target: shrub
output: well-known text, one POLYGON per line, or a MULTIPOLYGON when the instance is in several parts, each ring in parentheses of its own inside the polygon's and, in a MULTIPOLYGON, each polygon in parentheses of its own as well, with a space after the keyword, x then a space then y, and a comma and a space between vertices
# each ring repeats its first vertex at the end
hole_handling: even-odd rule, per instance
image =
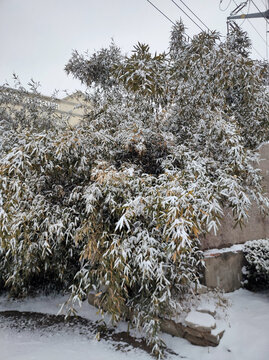
POLYGON ((81 250, 74 240, 75 231, 79 227, 84 206, 80 203, 81 190, 88 179, 89 160, 85 161, 83 150, 75 132, 67 131, 50 131, 38 134, 24 133, 18 135, 19 145, 14 147, 6 157, 2 158, 0 166, 0 224, 0 246, 5 255, 0 266, 2 279, 6 281, 6 287, 13 296, 24 296, 33 290, 44 288, 68 289, 76 272, 80 267, 79 259, 81 250))
MULTIPOLYGON (((16 110, 13 117, 16 131, 5 122, 3 127, 10 137, 15 133, 13 146, 3 148, 0 166, 0 243, 1 251, 0 276, 5 282, 6 289, 15 296, 22 296, 41 286, 63 289, 72 288, 68 305, 71 314, 75 303, 86 299, 89 291, 96 291, 99 305, 108 311, 115 322, 131 314, 131 320, 136 327, 143 329, 156 355, 161 355, 163 344, 159 334, 161 317, 173 316, 180 307, 181 300, 193 291, 193 283, 199 283, 200 268, 203 264, 198 237, 212 229, 216 232, 225 207, 232 208, 235 222, 241 224, 248 219, 248 210, 254 200, 263 211, 268 208, 268 199, 262 194, 261 175, 253 163, 258 159, 253 148, 268 137, 268 99, 264 87, 260 64, 234 51, 230 43, 218 45, 219 35, 202 33, 195 37, 190 44, 185 43, 181 26, 175 26, 172 33, 171 53, 152 56, 147 45, 139 44, 131 57, 122 57, 115 45, 86 59, 75 52, 65 70, 91 86, 89 97, 94 106, 84 121, 74 129, 63 128, 49 123, 36 129, 26 122, 29 111, 34 121, 39 119, 35 108, 27 103, 16 127, 16 110)), ((7 115, 5 101, 1 114, 7 115)))
POLYGON ((257 290, 265 288, 269 288, 269 239, 265 239, 263 240, 259 240, 249 241, 245 244, 244 248, 244 252, 247 263, 246 268, 244 272, 245 278, 245 285, 247 288, 257 290))

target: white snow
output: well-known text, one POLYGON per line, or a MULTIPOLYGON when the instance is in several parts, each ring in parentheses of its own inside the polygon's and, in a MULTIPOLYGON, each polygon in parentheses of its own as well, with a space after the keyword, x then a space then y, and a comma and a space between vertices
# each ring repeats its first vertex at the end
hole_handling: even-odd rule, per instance
POLYGON ((236 244, 232 246, 227 248, 217 249, 212 249, 204 251, 204 257, 209 257, 223 253, 228 252, 235 252, 242 251, 244 246, 244 244, 236 244))
MULTIPOLYGON (((269 292, 254 293, 241 289, 224 296, 232 303, 227 312, 227 319, 223 320, 221 324, 226 331, 218 347, 203 347, 191 345, 187 340, 164 334, 163 337, 168 347, 179 355, 168 355, 168 359, 175 360, 183 356, 188 360, 267 360, 269 356, 269 292)), ((10 328, 0 328, 0 360, 7 360, 115 360, 134 360, 138 359, 143 360, 154 359, 143 350, 133 349, 130 345, 126 352, 117 351, 111 342, 103 340, 99 341, 81 336, 77 330, 73 334, 69 331, 49 334, 40 334, 39 330, 18 330, 10 328)), ((4 297, 0 297, 0 311, 10 310, 33 311, 51 314, 57 314, 59 306, 65 299, 59 296, 53 297, 39 297, 35 299, 29 299, 22 301, 10 301, 4 297)), ((96 313, 96 309, 89 305, 84 303, 78 314, 94 321, 100 317, 96 313)), ((120 327, 120 331, 126 330, 126 324, 122 323, 120 327)))
POLYGON ((216 327, 216 323, 215 320, 211 315, 192 310, 193 311, 190 311, 185 320, 186 324, 193 328, 202 328, 210 330, 216 327))
POLYGON ((216 305, 211 303, 205 303, 207 304, 203 304, 199 306, 198 305, 197 311, 206 313, 213 315, 216 313, 216 305))
POLYGON ((164 337, 166 344, 179 354, 189 360, 269 360, 269 292, 261 293, 253 293, 243 289, 240 289, 232 293, 226 294, 225 297, 231 301, 231 306, 228 308, 227 319, 220 324, 218 322, 218 331, 224 329, 225 331, 220 343, 217 347, 204 347, 194 346, 184 339, 176 339, 166 335, 164 337))
MULTIPOLYGON (((27 324, 25 329, 19 331, 11 328, 0 328, 0 360, 108 360, 125 360, 128 352, 128 360, 149 359, 153 360, 150 355, 139 349, 134 349, 130 346, 125 347, 125 352, 115 350, 115 342, 103 340, 97 341, 95 335, 89 334, 89 337, 81 336, 80 329, 72 332, 69 331, 56 333, 54 331, 51 333, 37 330, 27 330, 27 324)), ((59 312, 61 306, 67 299, 67 297, 57 295, 55 296, 42 296, 25 300, 9 300, 5 297, 0 297, 0 311, 6 311, 11 310, 36 312, 55 315, 59 312)), ((79 308, 78 315, 84 318, 95 321, 102 319, 97 313, 97 309, 86 302, 84 302, 81 308, 79 308)), ((127 323, 120 323, 117 329, 118 332, 127 330, 127 323)), ((106 322, 110 322, 107 317, 106 322)))
MULTIPOLYGON (((10 330, 0 331, 0 346, 1 350, 0 357, 1 360, 109 360, 126 360, 127 354, 119 351, 114 350, 110 344, 103 341, 84 339, 77 335, 60 335, 44 336, 40 337, 39 333, 25 332, 13 333, 15 332, 10 330)), ((151 355, 146 354, 141 350, 133 350, 128 353, 128 360, 148 359, 152 359, 151 355)))

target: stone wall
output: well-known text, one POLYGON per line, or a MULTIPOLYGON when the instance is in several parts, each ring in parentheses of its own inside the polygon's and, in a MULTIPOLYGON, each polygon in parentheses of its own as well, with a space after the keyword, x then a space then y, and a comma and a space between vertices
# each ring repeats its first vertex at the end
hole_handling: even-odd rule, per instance
MULTIPOLYGON (((201 305, 196 309, 192 309, 187 315, 184 320, 180 321, 173 319, 160 318, 160 325, 161 331, 169 334, 173 336, 184 338, 194 345, 205 346, 207 347, 210 346, 214 347, 218 345, 224 333, 224 329, 221 328, 215 319, 216 313, 215 305, 212 309, 209 305, 205 306, 201 305)), ((88 296, 88 300, 89 304, 96 307, 100 307, 100 298, 94 293, 90 293, 88 296)), ((127 315, 127 318, 130 318, 130 312, 126 307, 125 311, 127 315)), ((105 309, 103 306, 102 308, 104 311, 105 309)))
POLYGON ((233 246, 230 248, 226 248, 219 251, 218 250, 214 251, 212 250, 204 252, 205 267, 203 283, 210 288, 218 288, 226 292, 231 292, 241 287, 242 277, 242 268, 245 264, 245 259, 242 250, 242 246, 233 246))
MULTIPOLYGON (((269 238, 269 216, 263 217, 255 204, 254 203, 249 213, 249 220, 247 224, 241 228, 238 226, 234 229, 234 222, 232 218, 231 211, 226 211, 225 215, 220 228, 216 236, 212 233, 207 234, 207 236, 201 239, 202 249, 222 248, 232 246, 230 245, 244 243, 247 241, 259 239, 269 238)), ((259 148, 260 158, 261 158, 259 166, 262 172, 263 178, 263 186, 266 192, 269 193, 269 143, 265 143, 259 148)))

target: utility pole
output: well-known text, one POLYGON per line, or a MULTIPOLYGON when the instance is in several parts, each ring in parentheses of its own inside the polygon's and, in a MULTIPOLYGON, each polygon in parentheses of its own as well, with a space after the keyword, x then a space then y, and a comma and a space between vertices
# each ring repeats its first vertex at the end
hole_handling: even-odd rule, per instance
POLYGON ((237 6, 235 10, 234 9, 228 18, 227 17, 228 22, 230 20, 238 19, 253 18, 264 18, 269 19, 269 0, 268 1, 267 11, 262 12, 247 14, 235 15, 247 5, 248 1, 246 1, 237 6))
POLYGON ((257 13, 243 14, 238 14, 248 3, 249 0, 243 2, 236 7, 227 18, 227 33, 229 33, 229 28, 231 27, 233 28, 238 25, 230 21, 232 20, 241 19, 245 19, 264 18, 266 21, 266 58, 268 61, 268 43, 269 25, 268 27, 269 21, 269 0, 267 0, 267 8, 263 13, 262 11, 257 13))

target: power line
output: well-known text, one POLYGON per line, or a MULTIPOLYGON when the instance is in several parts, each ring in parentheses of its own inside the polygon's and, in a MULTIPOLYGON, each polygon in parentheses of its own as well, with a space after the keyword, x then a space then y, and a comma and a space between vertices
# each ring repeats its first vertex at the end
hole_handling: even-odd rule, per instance
MULTIPOLYGON (((268 24, 269 26, 268 22, 268 20, 265 25, 266 28, 265 29, 266 33, 265 31, 266 45, 266 59, 268 62, 268 54, 269 50, 268 41, 269 30, 267 29, 269 29, 268 24)), ((268 9, 267 6, 269 6, 269 3, 268 4, 268 5, 267 5, 265 0, 264 1, 264 5, 266 9, 268 9)))
POLYGON ((177 25, 165 14, 156 6, 149 0, 145 0, 150 4, 159 12, 168 20, 174 25, 177 25))
POLYGON ((260 53, 252 44, 252 48, 263 60, 264 58, 264 56, 260 54, 260 53))
POLYGON ((205 31, 199 26, 201 25, 199 25, 184 11, 174 0, 170 0, 187 16, 187 17, 202 31, 205 31))
POLYGON ((268 20, 265 16, 264 13, 260 11, 260 10, 253 0, 250 0, 253 4, 255 7, 264 18, 268 24, 268 20))
MULTIPOLYGON (((145 0, 151 5, 160 13, 169 21, 175 26, 176 26, 176 23, 173 21, 163 12, 155 5, 149 0, 145 0)), ((191 37, 187 34, 185 32, 185 35, 187 39, 187 41, 191 41, 191 37)))
MULTIPOLYGON (((263 41, 267 46, 267 42, 266 42, 263 37, 252 23, 248 18, 247 19, 249 23, 253 28, 259 36, 260 36, 263 41)), ((252 46, 252 47, 261 58, 264 58, 264 55, 263 57, 253 45, 252 46)), ((232 1, 234 2, 237 7, 238 5, 235 0, 232 1)), ((253 0, 248 0, 251 1, 253 0)))
POLYGON ((230 0, 226 8, 224 9, 221 8, 221 3, 222 5, 223 0, 220 0, 219 7, 220 10, 224 12, 228 9, 232 1, 233 0, 230 0))
MULTIPOLYGON (((248 2, 248 9, 246 15, 248 15, 250 10, 250 1, 248 1, 250 0, 246 1, 246 5, 243 6, 246 6, 247 4, 248 2)), ((244 18, 242 22, 240 23, 242 24, 237 25, 241 27, 248 18, 245 16, 244 17, 244 18)), ((235 0, 234 3, 236 4, 235 0)))
POLYGON ((208 30, 209 31, 211 31, 208 27, 195 13, 186 5, 184 1, 180 0, 179 1, 184 4, 187 9, 200 21, 208 30))
POLYGON ((247 19, 250 24, 252 27, 260 37, 267 46, 267 42, 266 41, 256 28, 249 19, 247 19))
MULTIPOLYGON (((263 39, 264 43, 265 41, 266 49, 266 58, 268 61, 268 29, 267 31, 269 22, 268 20, 265 16, 263 12, 262 13, 256 4, 253 0, 250 0, 253 4, 255 7, 264 18, 266 22, 266 40, 263 39)), ((265 6, 266 8, 266 2, 263 2, 263 3, 265 6)))
MULTIPOLYGON (((249 1, 248 5, 247 16, 249 14, 250 8, 250 1, 249 1)), ((247 18, 244 18, 244 20, 242 22, 239 26, 242 26, 243 24, 247 18)))

